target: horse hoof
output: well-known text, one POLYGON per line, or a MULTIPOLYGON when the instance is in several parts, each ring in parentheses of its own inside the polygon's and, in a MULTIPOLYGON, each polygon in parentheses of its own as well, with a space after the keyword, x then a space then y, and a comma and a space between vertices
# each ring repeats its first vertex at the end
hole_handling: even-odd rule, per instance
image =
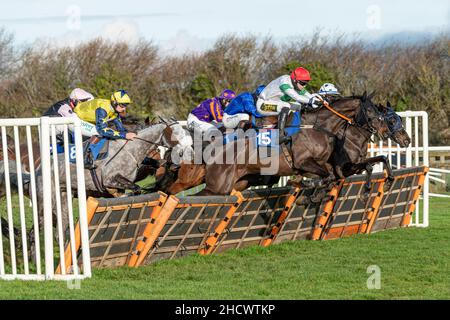
POLYGON ((365 203, 367 203, 370 197, 370 196, 369 192, 365 192, 361 194, 361 201, 365 203))
POLYGON ((387 179, 384 185, 383 190, 384 192, 388 192, 391 188, 393 183, 393 180, 387 179))
POLYGON ((312 195, 309 198, 312 204, 318 204, 322 202, 326 197, 327 195, 326 191, 322 189, 323 190, 317 191, 312 195))
POLYGON ((301 184, 302 183, 295 180, 289 179, 286 184, 287 186, 291 186, 295 188, 299 188, 304 186, 301 184))
POLYGON ((311 202, 309 198, 310 197, 306 197, 302 196, 303 197, 298 197, 295 202, 297 206, 304 206, 305 208, 311 204, 311 202))

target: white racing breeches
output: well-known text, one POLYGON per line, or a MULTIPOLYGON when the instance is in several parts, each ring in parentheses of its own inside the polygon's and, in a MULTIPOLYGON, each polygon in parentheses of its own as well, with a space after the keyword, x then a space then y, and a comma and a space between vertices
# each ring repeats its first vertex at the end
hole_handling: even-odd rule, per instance
POLYGON ((245 113, 240 113, 233 115, 228 115, 226 112, 225 114, 224 112, 222 121, 225 128, 229 129, 233 129, 237 127, 240 121, 247 121, 250 119, 250 115, 245 113))
POLYGON ((278 115, 281 111, 282 109, 286 107, 290 109, 291 108, 291 104, 290 103, 279 100, 264 100, 260 98, 259 98, 256 105, 258 112, 262 115, 267 116, 271 116, 278 115))
MULTIPOLYGON (((84 121, 80 119, 81 125, 80 127, 82 136, 85 137, 90 137, 98 134, 97 129, 96 131, 96 126, 88 122, 84 121)), ((64 126, 62 125, 56 125, 55 128, 56 134, 63 134, 64 132, 64 126)), ((72 124, 68 125, 68 129, 73 132, 74 131, 74 127, 72 124)))
POLYGON ((187 121, 187 126, 190 131, 197 131, 203 133, 208 131, 209 130, 216 129, 217 127, 212 123, 205 122, 200 120, 194 115, 191 112, 188 116, 187 121))

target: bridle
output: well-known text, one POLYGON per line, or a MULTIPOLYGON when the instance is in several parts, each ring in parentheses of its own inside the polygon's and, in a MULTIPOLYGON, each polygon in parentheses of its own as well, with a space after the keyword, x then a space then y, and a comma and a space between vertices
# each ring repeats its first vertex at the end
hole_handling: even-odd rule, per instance
MULTIPOLYGON (((372 125, 372 118, 370 118, 367 114, 367 110, 369 107, 372 108, 374 107, 371 105, 369 100, 366 100, 361 102, 361 106, 359 111, 355 118, 355 126, 364 129, 368 130, 371 134, 371 135, 375 135, 375 134, 381 139, 383 138, 376 128, 372 125)), ((385 120, 382 114, 378 115, 378 120, 385 120)))
MULTIPOLYGON (((372 120, 367 114, 367 108, 372 106, 369 99, 362 100, 361 98, 359 99, 361 103, 360 108, 354 119, 348 117, 335 109, 325 100, 322 97, 318 96, 322 103, 324 107, 330 111, 335 115, 345 121, 344 131, 341 138, 337 137, 337 135, 330 133, 322 128, 320 129, 328 134, 335 136, 339 139, 345 139, 346 131, 349 126, 353 126, 360 131, 362 130, 367 131, 371 134, 368 137, 370 140, 372 135, 376 134, 380 138, 382 138, 380 133, 378 131, 372 124, 372 120)), ((378 118, 380 120, 386 120, 381 113, 378 118)), ((316 124, 317 124, 317 117, 314 127, 318 128, 316 124)))

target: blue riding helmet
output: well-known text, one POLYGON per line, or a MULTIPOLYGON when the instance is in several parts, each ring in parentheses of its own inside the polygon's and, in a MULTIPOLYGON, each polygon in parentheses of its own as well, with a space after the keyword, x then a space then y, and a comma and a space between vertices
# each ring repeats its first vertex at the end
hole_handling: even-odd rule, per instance
POLYGON ((261 85, 257 87, 253 94, 257 97, 258 97, 263 90, 264 90, 265 86, 266 85, 261 85))

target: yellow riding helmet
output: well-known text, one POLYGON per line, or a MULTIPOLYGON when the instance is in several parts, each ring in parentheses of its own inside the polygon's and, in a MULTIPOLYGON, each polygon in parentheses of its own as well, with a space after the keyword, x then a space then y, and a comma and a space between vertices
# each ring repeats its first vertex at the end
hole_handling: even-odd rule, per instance
POLYGON ((119 104, 131 104, 131 99, 127 92, 124 90, 120 90, 115 92, 111 95, 111 102, 116 102, 119 104))

